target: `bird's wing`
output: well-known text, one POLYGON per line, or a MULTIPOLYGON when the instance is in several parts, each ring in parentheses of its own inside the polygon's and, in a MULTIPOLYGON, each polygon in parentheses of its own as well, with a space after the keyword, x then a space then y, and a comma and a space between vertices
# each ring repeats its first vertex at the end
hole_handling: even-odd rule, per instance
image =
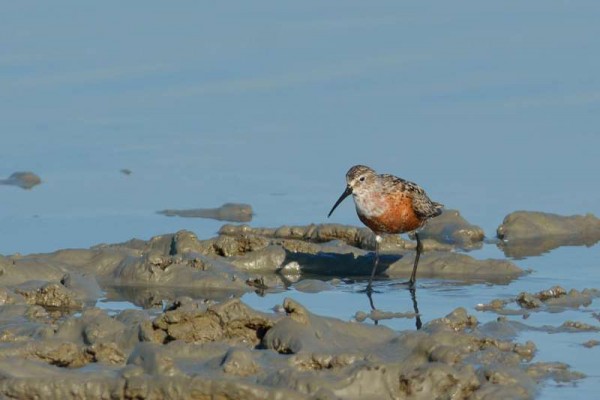
POLYGON ((407 196, 411 197, 414 210, 418 217, 423 218, 431 218, 440 215, 442 211, 443 205, 439 203, 430 200, 423 188, 413 182, 388 174, 382 174, 381 176, 383 183, 382 191, 389 192, 396 190, 402 190, 407 196))

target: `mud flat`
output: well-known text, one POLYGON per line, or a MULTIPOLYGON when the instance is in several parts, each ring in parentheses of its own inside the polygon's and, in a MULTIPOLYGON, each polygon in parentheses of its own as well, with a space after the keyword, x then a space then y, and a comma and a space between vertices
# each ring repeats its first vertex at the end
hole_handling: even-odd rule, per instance
POLYGON ((445 243, 467 250, 479 248, 483 245, 483 241, 485 237, 483 229, 477 225, 473 225, 463 218, 458 210, 449 209, 445 209, 440 216, 431 219, 419 234, 421 239, 432 239, 440 242, 445 243))
POLYGON ((167 398, 209 397, 226 398, 377 398, 433 398, 451 394, 456 398, 531 398, 539 381, 546 379, 575 380, 582 376, 560 363, 536 363, 531 361, 536 349, 532 342, 518 343, 493 337, 493 328, 483 335, 476 319, 458 308, 446 317, 426 324, 421 331, 397 333, 387 328, 316 316, 292 299, 286 299, 283 304, 284 314, 267 314, 255 311, 236 299, 209 306, 204 303, 184 298, 175 301, 155 318, 145 311, 126 310, 112 317, 97 308, 87 308, 78 316, 69 313, 58 316, 44 307, 31 304, 11 292, 3 308, 2 347, 0 351, 0 392, 3 396, 19 398, 167 398))
POLYGON ((497 229, 497 235, 500 240, 499 246, 507 256, 519 258, 538 255, 552 250, 561 246, 594 246, 600 239, 600 219, 591 214, 584 215, 564 216, 548 213, 529 211, 517 211, 506 216, 503 222, 497 229))
POLYGON ((568 291, 559 285, 536 293, 521 292, 516 298, 502 299, 496 299, 488 304, 478 306, 480 310, 502 313, 509 312, 508 308, 511 304, 518 306, 521 311, 526 312, 549 311, 551 312, 560 311, 567 308, 575 308, 589 306, 595 298, 600 297, 600 291, 597 289, 585 289, 581 291, 574 289, 568 291))
POLYGON ((241 222, 248 222, 252 220, 253 212, 251 206, 247 204, 227 203, 217 208, 211 208, 189 209, 182 210, 168 209, 156 212, 170 217, 177 216, 187 218, 208 218, 222 221, 241 222))
MULTIPOLYGON (((398 331, 357 321, 418 317, 418 312, 404 313, 373 310, 350 321, 316 315, 288 296, 274 313, 257 312, 239 299, 244 292, 282 290, 295 281, 300 292, 330 291, 346 277, 367 275, 371 272, 373 237, 366 229, 330 224, 266 229, 226 225, 215 238, 200 240, 189 231, 115 244, 43 254, 0 256, 0 395, 9 398, 168 398, 323 399, 465 398, 532 398, 542 381, 572 382, 583 376, 562 363, 535 362, 536 344, 518 342, 508 333, 532 328, 506 319, 506 314, 585 306, 599 295, 595 289, 579 292, 555 288, 480 305, 481 310, 499 313, 499 320, 482 324, 464 308, 457 308, 445 317, 426 322, 419 331, 398 331), (111 312, 95 307, 110 292, 120 300, 128 300, 142 308, 111 312), (329 278, 328 282, 312 278, 316 275, 329 278)), ((459 219, 459 213, 449 213, 455 228, 431 227, 419 268, 418 275, 469 282, 507 283, 525 273, 509 260, 480 260, 456 251, 484 239, 477 228, 459 219)), ((390 236, 377 276, 408 277, 411 271, 415 243, 390 236)), ((561 327, 547 327, 547 332, 595 331, 597 327, 567 320, 561 327)))

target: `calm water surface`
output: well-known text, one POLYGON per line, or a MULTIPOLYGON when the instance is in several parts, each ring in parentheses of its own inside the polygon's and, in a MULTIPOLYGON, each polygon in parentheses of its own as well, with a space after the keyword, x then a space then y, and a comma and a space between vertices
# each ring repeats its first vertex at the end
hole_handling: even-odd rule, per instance
MULTIPOLYGON (((321 223, 344 187, 344 173, 357 162, 420 183, 433 199, 460 210, 468 220, 483 227, 490 238, 507 213, 521 208, 567 214, 600 213, 599 159, 600 137, 600 26, 597 22, 600 6, 596 1, 553 2, 539 1, 486 4, 477 1, 400 3, 389 1, 374 4, 355 1, 288 4, 273 1, 212 3, 204 2, 177 6, 148 1, 141 7, 112 1, 89 5, 72 2, 62 7, 39 2, 2 4, 0 11, 0 178, 27 169, 40 175, 44 183, 30 191, 0 185, 0 254, 42 252, 143 238, 188 228, 203 238, 212 237, 222 224, 212 220, 167 218, 154 212, 167 208, 215 207, 227 202, 249 202, 256 212, 252 226, 321 223), (131 176, 119 173, 122 168, 131 169, 131 176)), ((474 305, 525 291, 535 292, 559 283, 568 289, 600 288, 599 247, 563 247, 541 256, 515 261, 534 272, 506 286, 457 285, 437 280, 420 280, 416 296, 425 322, 463 306, 483 322, 495 319, 495 314, 475 312, 474 305)), ((600 390, 600 368, 592 362, 600 350, 579 345, 598 334, 543 334, 531 331, 518 336, 518 341, 533 340, 540 348, 535 360, 564 361, 589 376, 574 386, 546 385, 539 398, 585 398, 600 390)), ((368 311, 368 301, 358 285, 342 285, 330 292, 309 295, 294 290, 262 297, 247 294, 243 301, 266 311, 290 295, 317 313, 349 320, 357 310, 368 311)), ((373 301, 386 311, 411 311, 410 293, 383 280, 373 301)), ((589 308, 557 314, 535 313, 526 322, 534 326, 559 325, 568 319, 599 325, 590 312, 599 312, 597 300, 589 308)), ((349 200, 334 213, 333 222, 359 224, 349 200)), ((470 254, 476 257, 505 257, 492 244, 470 254)), ((414 329, 414 320, 391 320, 383 323, 395 329, 414 329)))

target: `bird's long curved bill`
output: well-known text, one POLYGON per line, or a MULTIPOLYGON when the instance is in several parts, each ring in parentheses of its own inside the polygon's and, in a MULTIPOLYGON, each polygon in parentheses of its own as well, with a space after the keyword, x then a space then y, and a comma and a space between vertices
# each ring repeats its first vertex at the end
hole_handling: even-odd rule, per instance
POLYGON ((347 186, 345 190, 336 202, 329 213, 327 217, 329 218, 333 212, 342 201, 351 194, 352 194, 352 188, 349 186, 347 186))

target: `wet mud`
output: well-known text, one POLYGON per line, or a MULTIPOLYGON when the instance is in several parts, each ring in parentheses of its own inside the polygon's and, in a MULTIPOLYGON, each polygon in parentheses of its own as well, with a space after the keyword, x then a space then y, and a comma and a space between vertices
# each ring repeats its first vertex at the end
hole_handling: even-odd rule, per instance
POLYGON ((446 209, 438 217, 431 219, 423 229, 419 233, 420 239, 429 239, 455 246, 461 249, 467 250, 476 249, 482 247, 485 236, 483 229, 470 223, 461 216, 458 210, 446 209))
POLYGON ((533 312, 559 312, 570 308, 575 309, 589 306, 595 298, 600 297, 600 290, 596 289, 585 289, 581 291, 574 289, 568 291, 560 286, 555 286, 546 290, 535 293, 522 292, 513 298, 492 300, 490 303, 477 305, 477 310, 494 312, 501 315, 527 315, 533 312))
POLYGON ((34 173, 29 171, 25 172, 16 172, 12 174, 6 179, 0 179, 0 185, 6 185, 17 186, 23 189, 29 190, 38 185, 42 183, 41 178, 34 173))
MULTIPOLYGON (((317 315, 289 296, 272 312, 257 311, 239 299, 244 293, 282 291, 293 284, 296 291, 308 293, 335 290, 348 280, 369 275, 373 264, 373 235, 366 229, 333 224, 272 228, 224 225, 216 237, 201 240, 187 230, 143 240, 42 254, 0 256, 0 396, 8 398, 91 398, 158 399, 163 398, 284 399, 360 399, 437 398, 476 399, 533 398, 542 381, 573 382, 584 376, 559 362, 535 362, 536 344, 516 341, 517 332, 538 329, 550 333, 597 332, 598 326, 570 320, 559 326, 532 327, 506 316, 587 307, 600 293, 596 288, 580 291, 554 287, 535 293, 524 293, 477 306, 476 310, 498 314, 496 321, 481 324, 467 309, 458 308, 441 318, 422 323, 413 288, 413 309, 389 311, 377 309, 369 295, 371 311, 357 311, 351 322, 317 315), (397 332, 377 323, 391 318, 414 318, 418 330, 397 332), (138 307, 112 313, 97 307, 99 300, 129 301, 138 307)), ((509 260, 480 260, 457 250, 473 248, 484 239, 481 229, 464 221, 458 212, 450 211, 443 221, 448 227, 432 225, 426 232, 418 276, 470 283, 506 284, 526 273, 509 260)), ((391 236, 386 241, 376 278, 406 278, 411 274, 415 242, 391 236)), ((504 238, 512 242, 510 225, 505 219, 504 238)), ((581 345, 592 349, 598 343, 587 341, 581 345)))
POLYGON ((253 212, 252 207, 247 204, 227 203, 217 208, 186 209, 182 210, 168 209, 156 212, 169 217, 175 216, 187 218, 207 218, 221 221, 242 222, 248 222, 252 220, 253 212))
POLYGON ((576 380, 582 376, 561 363, 546 364, 532 362, 536 349, 532 342, 519 343, 482 333, 487 329, 463 309, 457 309, 444 318, 431 321, 415 332, 396 332, 384 327, 344 321, 314 315, 294 300, 286 299, 283 304, 284 314, 266 314, 250 309, 236 298, 215 306, 184 299, 155 317, 143 311, 124 311, 113 317, 93 307, 79 315, 59 318, 41 310, 30 318, 30 322, 12 330, 12 337, 2 334, 4 345, 0 350, 0 393, 9 397, 102 398, 157 398, 197 396, 231 398, 363 398, 433 398, 445 397, 449 392, 456 398, 529 398, 534 394, 537 383, 545 379, 576 380))
POLYGON ((520 258, 539 255, 545 253, 561 246, 592 246, 600 240, 600 219, 591 214, 584 215, 564 216, 549 213, 522 211, 518 211, 508 215, 497 229, 497 235, 500 240, 497 246, 509 257, 520 258))

